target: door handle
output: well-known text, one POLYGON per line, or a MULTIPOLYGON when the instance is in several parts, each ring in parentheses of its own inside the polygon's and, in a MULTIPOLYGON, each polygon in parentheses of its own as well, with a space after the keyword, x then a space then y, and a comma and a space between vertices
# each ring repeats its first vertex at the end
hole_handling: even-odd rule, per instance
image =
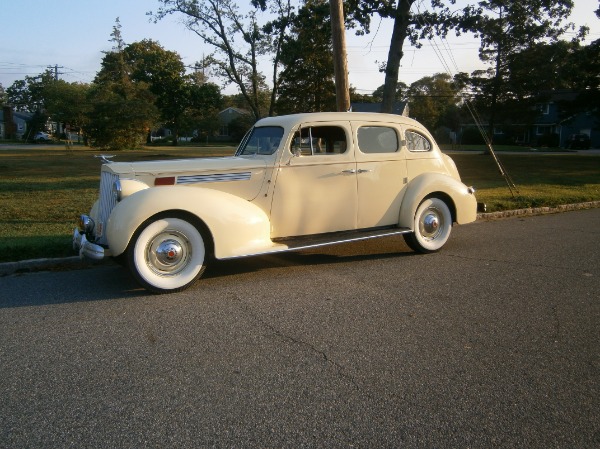
POLYGON ((356 172, 356 170, 354 169, 350 169, 346 170, 343 170, 342 173, 347 174, 355 174, 356 172))
POLYGON ((372 172, 372 169, 358 169, 357 173, 363 173, 372 172))

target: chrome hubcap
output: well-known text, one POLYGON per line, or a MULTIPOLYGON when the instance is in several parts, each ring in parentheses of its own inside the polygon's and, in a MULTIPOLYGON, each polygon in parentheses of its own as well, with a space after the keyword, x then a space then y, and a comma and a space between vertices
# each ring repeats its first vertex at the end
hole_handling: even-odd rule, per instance
POLYGON ((422 215, 422 219, 420 222, 420 232, 423 237, 427 239, 435 239, 439 235, 440 231, 443 226, 443 217, 434 209, 429 209, 422 215))
POLYGON ((175 231, 168 231, 155 236, 149 243, 146 249, 146 261, 149 268, 157 274, 164 276, 171 276, 176 274, 185 268, 192 255, 191 246, 185 235, 175 231))

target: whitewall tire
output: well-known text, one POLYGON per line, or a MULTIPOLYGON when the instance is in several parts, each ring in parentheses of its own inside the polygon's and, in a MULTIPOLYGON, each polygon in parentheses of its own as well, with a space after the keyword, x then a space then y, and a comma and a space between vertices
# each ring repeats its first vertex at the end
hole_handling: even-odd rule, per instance
POLYGON ((198 279, 206 268, 206 246, 202 235, 196 226, 184 219, 172 217, 159 218, 144 225, 136 233, 128 249, 128 262, 131 272, 141 285, 152 291, 160 293, 177 292, 185 289, 198 279))
POLYGON ((404 235, 406 243, 414 250, 421 253, 429 253, 439 251, 447 241, 450 236, 452 225, 452 216, 450 210, 444 201, 438 198, 432 197, 424 200, 419 206, 415 214, 413 228, 414 232, 404 235))

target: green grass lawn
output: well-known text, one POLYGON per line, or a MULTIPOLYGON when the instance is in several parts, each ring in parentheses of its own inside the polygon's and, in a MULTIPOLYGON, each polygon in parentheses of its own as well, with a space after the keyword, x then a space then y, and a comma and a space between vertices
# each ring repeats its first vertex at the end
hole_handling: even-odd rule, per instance
MULTIPOLYGON (((69 152, 62 146, 32 148, 15 145, 14 147, 0 149, 0 262, 75 255, 71 247, 71 237, 78 215, 87 213, 97 196, 101 161, 94 157, 99 151, 77 146, 69 152)), ((513 154, 500 154, 500 158, 519 189, 517 197, 513 198, 491 156, 478 154, 453 154, 454 159, 465 183, 476 187, 478 200, 487 203, 490 211, 565 204, 578 202, 600 200, 600 156, 513 154)), ((224 156, 233 154, 234 147, 219 146, 187 147, 149 147, 139 151, 118 152, 114 160, 126 161, 209 156, 224 156)))

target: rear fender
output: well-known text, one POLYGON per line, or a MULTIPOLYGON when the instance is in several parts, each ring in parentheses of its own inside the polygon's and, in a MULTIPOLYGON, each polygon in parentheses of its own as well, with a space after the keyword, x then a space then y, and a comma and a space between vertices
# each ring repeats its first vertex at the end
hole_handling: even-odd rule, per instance
POLYGON ((215 257, 220 259, 245 255, 258 252, 274 245, 270 239, 270 222, 264 211, 248 201, 225 192, 204 188, 191 188, 187 186, 162 186, 142 190, 127 197, 114 207, 107 224, 107 238, 111 255, 118 256, 125 251, 134 233, 145 221, 154 216, 166 212, 171 212, 175 215, 180 211, 194 215, 206 225, 213 240, 215 257))
POLYGON ((399 219, 399 226, 412 229, 417 208, 424 199, 431 196, 437 196, 446 201, 452 201, 448 206, 453 212, 453 218, 459 224, 469 223, 475 221, 477 213, 477 205, 473 190, 468 187, 453 177, 439 173, 423 173, 409 182, 401 207, 399 219))

